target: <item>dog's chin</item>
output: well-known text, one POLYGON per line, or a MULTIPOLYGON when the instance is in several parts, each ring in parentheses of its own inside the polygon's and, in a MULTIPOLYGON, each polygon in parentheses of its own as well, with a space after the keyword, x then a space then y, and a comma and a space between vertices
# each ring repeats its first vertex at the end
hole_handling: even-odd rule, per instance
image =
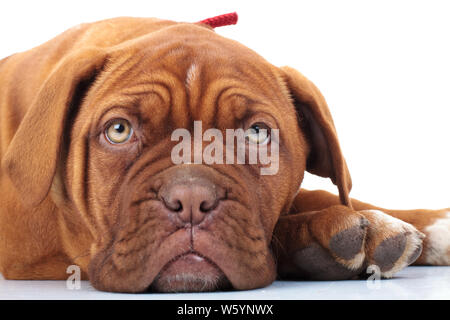
POLYGON ((220 268, 211 261, 206 258, 201 256, 196 253, 189 253, 184 255, 177 257, 171 261, 162 269, 149 288, 150 292, 201 292, 227 290, 231 288, 230 282, 220 268))

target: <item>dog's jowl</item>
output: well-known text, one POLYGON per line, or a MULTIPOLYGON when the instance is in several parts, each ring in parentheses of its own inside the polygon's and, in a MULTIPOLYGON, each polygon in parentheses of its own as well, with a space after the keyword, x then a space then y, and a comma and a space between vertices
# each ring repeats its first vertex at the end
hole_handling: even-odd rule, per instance
POLYGON ((88 24, 69 30, 38 47, 0 60, 0 271, 6 279, 67 279, 67 266, 79 265, 82 277, 99 290, 122 292, 243 290, 267 286, 278 277, 286 279, 352 279, 365 273, 368 266, 377 265, 383 277, 390 277, 411 263, 450 265, 450 210, 391 211, 350 199, 351 179, 328 107, 321 93, 308 79, 292 68, 274 66, 245 46, 216 34, 210 26, 146 18, 117 18, 88 24), (338 189, 338 197, 326 192, 300 189, 305 171, 331 179, 338 189), (192 144, 184 145, 175 133, 187 133, 192 144), (192 139, 199 124, 201 139, 192 139), (227 137, 232 139, 234 149, 227 146, 227 137))

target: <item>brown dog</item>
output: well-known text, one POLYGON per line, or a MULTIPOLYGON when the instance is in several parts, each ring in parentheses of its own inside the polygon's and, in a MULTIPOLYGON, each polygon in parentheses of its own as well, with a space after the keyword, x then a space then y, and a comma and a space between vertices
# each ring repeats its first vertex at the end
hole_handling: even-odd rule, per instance
MULTIPOLYGON (((349 199, 351 182, 328 107, 318 88, 292 68, 276 68, 241 44, 217 35, 208 26, 151 19, 119 18, 79 26, 32 50, 0 60, 0 155, 2 163, 0 174, 0 270, 6 279, 67 279, 67 266, 77 264, 97 289, 122 292, 161 291, 204 291, 230 288, 249 289, 268 285, 277 278, 349 279, 365 273, 366 266, 377 265, 383 277, 388 277, 416 260, 420 264, 446 265, 450 263, 450 214, 446 211, 389 211, 349 199), (189 164, 175 165, 171 160, 171 133, 178 128, 193 130, 193 120, 202 120, 203 129, 253 128, 257 125, 279 130, 278 174, 259 175, 260 164, 189 164), (338 186, 339 197, 320 191, 299 190, 305 170, 330 179, 338 186)), ((254 147, 249 139, 247 149, 254 147)))

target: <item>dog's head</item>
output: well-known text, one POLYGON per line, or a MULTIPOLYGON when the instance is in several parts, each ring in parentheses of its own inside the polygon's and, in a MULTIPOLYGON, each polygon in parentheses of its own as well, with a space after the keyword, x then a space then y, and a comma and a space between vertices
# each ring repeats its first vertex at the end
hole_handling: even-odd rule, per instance
MULTIPOLYGON (((36 206, 46 198, 56 203, 60 210, 62 240, 70 252, 88 250, 86 266, 92 284, 98 289, 110 291, 135 292, 151 289, 159 291, 200 291, 230 288, 247 289, 269 285, 276 277, 276 264, 270 249, 273 230, 280 214, 287 214, 306 171, 331 179, 338 187, 342 203, 349 205, 350 179, 327 105, 317 88, 298 72, 290 68, 276 68, 248 48, 218 35, 206 28, 188 24, 179 24, 109 49, 84 48, 64 59, 45 83, 25 117, 9 148, 3 164, 26 205, 36 206), (173 157, 180 142, 172 136, 176 130, 195 135, 194 121, 201 121, 201 134, 212 127, 223 133, 224 142, 208 137, 226 152, 227 129, 245 129, 243 152, 247 155, 262 145, 278 144, 278 156, 271 158, 272 163, 195 163, 195 156, 206 152, 209 141, 184 148, 180 154, 185 157, 192 150, 192 164, 174 164, 173 157), (261 175, 261 168, 276 165, 276 174, 261 175), (279 129, 278 137, 271 135, 271 129, 279 129), (268 129, 268 135, 260 134, 261 128, 268 129)), ((236 148, 230 159, 238 159, 236 148)))

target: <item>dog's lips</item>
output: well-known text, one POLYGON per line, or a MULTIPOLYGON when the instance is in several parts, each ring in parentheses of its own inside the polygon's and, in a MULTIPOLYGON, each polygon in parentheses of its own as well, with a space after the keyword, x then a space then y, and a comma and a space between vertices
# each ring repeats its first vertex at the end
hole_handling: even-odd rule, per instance
POLYGON ((149 288, 150 291, 167 292, 187 292, 214 291, 222 289, 226 289, 230 287, 230 283, 221 269, 213 262, 207 258, 195 252, 190 252, 176 257, 167 263, 162 269, 149 288))

